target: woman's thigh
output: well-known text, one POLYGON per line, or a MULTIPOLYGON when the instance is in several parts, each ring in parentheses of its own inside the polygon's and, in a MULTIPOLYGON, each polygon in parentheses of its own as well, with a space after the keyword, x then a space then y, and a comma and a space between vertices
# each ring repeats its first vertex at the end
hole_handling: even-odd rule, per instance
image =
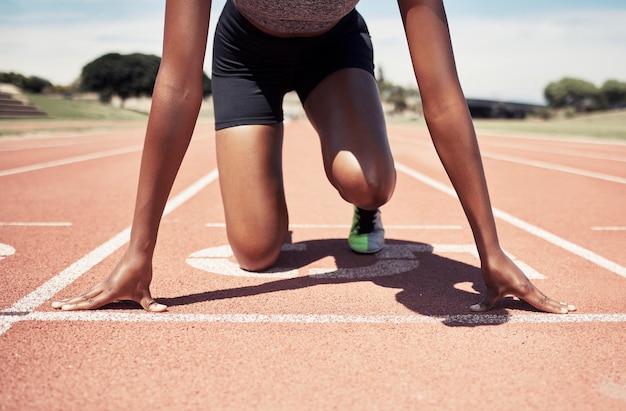
POLYGON ((233 127, 219 130, 216 135, 216 146, 220 185, 225 214, 228 238, 234 254, 242 268, 249 270, 262 270, 273 264, 278 257, 288 229, 288 217, 284 193, 282 170, 282 151, 283 129, 282 123, 271 125, 257 125, 233 127))
POLYGON ((373 209, 385 203, 390 198, 395 186, 396 174, 387 135, 385 122, 376 82, 373 76, 366 71, 356 68, 349 68, 334 72, 320 82, 307 98, 304 104, 307 115, 318 133, 320 138, 325 170, 330 181, 345 199, 362 208, 373 209))

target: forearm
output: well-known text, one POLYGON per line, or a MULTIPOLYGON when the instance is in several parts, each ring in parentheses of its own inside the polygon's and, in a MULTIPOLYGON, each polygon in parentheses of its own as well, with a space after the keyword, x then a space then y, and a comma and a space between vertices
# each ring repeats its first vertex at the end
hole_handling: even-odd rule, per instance
POLYGON ((473 126, 459 82, 444 8, 441 0, 398 0, 416 78, 421 93, 425 116, 434 145, 456 191, 471 227, 481 258, 485 257, 490 249, 499 246, 481 159, 473 126))
POLYGON ((490 250, 499 250, 499 246, 495 224, 479 149, 472 123, 464 100, 458 100, 445 107, 439 107, 426 114, 429 129, 435 147, 445 169, 456 191, 473 233, 480 257, 484 261, 490 250))
POLYGON ((130 249, 151 256, 155 247, 158 229, 164 208, 193 133, 201 102, 201 87, 194 87, 173 81, 161 74, 156 84, 144 143, 131 236, 130 249))

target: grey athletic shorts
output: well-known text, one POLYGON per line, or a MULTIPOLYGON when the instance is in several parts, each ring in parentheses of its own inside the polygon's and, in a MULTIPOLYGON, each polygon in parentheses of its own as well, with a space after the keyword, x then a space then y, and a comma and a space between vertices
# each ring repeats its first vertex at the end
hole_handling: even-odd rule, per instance
POLYGON ((368 29, 361 15, 355 9, 328 32, 314 37, 280 38, 269 35, 256 28, 238 12, 232 1, 228 0, 218 21, 213 47, 212 84, 216 130, 242 125, 275 124, 283 121, 282 101, 285 93, 296 90, 301 102, 305 101, 310 92, 328 75, 343 68, 360 68, 374 74, 373 51, 368 29))

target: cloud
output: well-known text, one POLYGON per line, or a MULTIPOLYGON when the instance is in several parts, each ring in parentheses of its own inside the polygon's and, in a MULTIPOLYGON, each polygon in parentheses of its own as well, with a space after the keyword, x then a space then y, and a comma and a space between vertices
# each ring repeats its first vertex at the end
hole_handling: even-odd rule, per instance
MULTIPOLYGON (((626 65, 624 46, 626 42, 626 10, 565 10, 517 14, 481 15, 449 12, 451 32, 459 74, 467 97, 539 102, 543 101, 543 90, 548 83, 566 76, 579 77, 599 85, 611 77, 625 81, 623 69, 626 65)), ((163 11, 162 1, 142 5, 143 12, 114 13, 110 10, 101 18, 85 8, 69 13, 61 12, 49 14, 50 10, 18 15, 14 18, 0 15, 0 71, 15 71, 28 75, 38 75, 59 84, 67 84, 76 79, 85 64, 107 52, 161 54, 163 11)), ((382 68, 387 79, 405 86, 416 85, 398 12, 380 14, 363 6, 362 11, 373 37, 376 65, 382 68)), ((210 34, 212 36, 222 2, 215 0, 213 6, 210 34)), ((211 41, 209 43, 204 69, 210 74, 211 41)), ((83 3, 84 7, 99 3, 93 0, 83 3)))
POLYGON ((69 23, 48 20, 47 24, 15 24, 11 27, 3 26, 0 30, 0 48, 4 57, 0 67, 0 71, 15 71, 28 75, 38 75, 59 84, 68 84, 78 77, 83 66, 92 60, 108 52, 118 52, 122 53, 139 52, 161 55, 162 17, 135 20, 103 21, 96 20, 88 21, 77 21, 69 23))
MULTIPOLYGON (((504 99, 534 102, 543 102, 543 90, 548 83, 566 76, 574 76, 593 82, 599 86, 607 79, 616 78, 625 81, 623 68, 626 64, 626 54, 623 50, 626 43, 626 10, 609 10, 591 11, 587 10, 550 12, 536 15, 510 16, 449 16, 451 33, 458 71, 467 97, 504 99)), ((415 84, 403 30, 397 19, 369 17, 368 24, 374 40, 376 63, 383 67, 386 78, 404 85, 415 84)))
POLYGON ((492 19, 472 18, 462 18, 451 22, 451 27, 459 72, 467 94, 482 94, 486 97, 510 96, 540 101, 543 90, 548 83, 566 76, 576 76, 600 84, 608 79, 622 76, 624 66, 626 62, 626 53, 622 52, 626 38, 626 26, 621 22, 626 21, 626 11, 592 11, 560 12, 541 15, 492 19))

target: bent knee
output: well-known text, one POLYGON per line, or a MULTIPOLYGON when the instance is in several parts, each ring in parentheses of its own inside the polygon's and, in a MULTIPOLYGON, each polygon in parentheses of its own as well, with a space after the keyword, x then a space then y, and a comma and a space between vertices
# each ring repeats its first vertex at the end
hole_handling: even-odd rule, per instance
POLYGON ((392 164, 380 167, 373 167, 364 171, 360 166, 342 166, 333 169, 332 183, 336 187, 340 194, 345 200, 362 208, 369 209, 374 209, 386 203, 392 197, 396 182, 396 176, 395 169, 392 164))
POLYGON ((270 267, 275 263, 279 256, 281 251, 283 241, 244 241, 230 240, 231 248, 238 263, 241 268, 247 271, 261 271, 270 267))

